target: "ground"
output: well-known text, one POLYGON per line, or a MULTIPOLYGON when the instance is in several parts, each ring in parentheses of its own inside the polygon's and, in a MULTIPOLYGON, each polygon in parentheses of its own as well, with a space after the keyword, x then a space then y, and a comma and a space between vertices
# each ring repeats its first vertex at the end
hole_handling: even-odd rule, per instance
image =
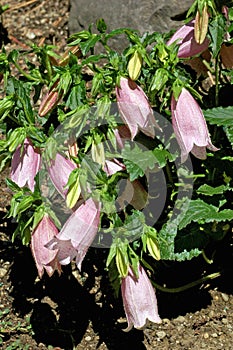
MULTIPOLYGON (((23 247, 18 241, 11 243, 11 236, 15 224, 5 218, 11 194, 6 190, 5 179, 10 171, 6 169, 1 175, 0 182, 0 347, 7 350, 18 349, 48 349, 81 350, 88 349, 112 350, 119 349, 150 350, 154 349, 167 350, 232 349, 233 339, 233 299, 232 272, 233 244, 231 235, 214 247, 210 247, 210 256, 214 253, 214 262, 208 265, 202 257, 183 263, 162 262, 157 268, 156 283, 170 287, 178 287, 213 273, 220 272, 220 276, 212 280, 208 280, 180 293, 168 293, 157 290, 159 310, 162 321, 161 325, 149 323, 144 331, 133 330, 126 334, 123 330, 126 326, 126 321, 120 298, 115 299, 103 268, 107 252, 90 249, 83 265, 83 270, 81 275, 74 265, 67 267, 61 276, 56 275, 51 278, 44 276, 41 280, 37 277, 37 273, 29 247, 23 247)), ((1 5, 10 4, 9 10, 2 16, 3 31, 7 49, 14 48, 26 49, 30 42, 43 42, 57 45, 61 51, 65 47, 68 30, 69 2, 65 0, 52 0, 48 1, 36 0, 27 1, 10 0, 1 1, 1 5)))

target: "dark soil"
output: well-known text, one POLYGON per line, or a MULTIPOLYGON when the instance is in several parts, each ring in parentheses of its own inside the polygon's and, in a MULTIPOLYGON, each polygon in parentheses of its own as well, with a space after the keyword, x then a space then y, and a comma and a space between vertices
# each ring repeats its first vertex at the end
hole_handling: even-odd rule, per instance
MULTIPOLYGON (((161 325, 149 323, 144 331, 133 330, 128 333, 122 331, 127 326, 121 299, 114 299, 104 268, 107 251, 90 249, 83 265, 83 270, 81 275, 74 265, 65 268, 61 276, 55 275, 51 278, 44 276, 40 281, 29 247, 23 247, 19 241, 11 243, 11 237, 15 224, 5 217, 11 196, 6 190, 5 179, 8 175, 8 169, 0 176, 0 348, 9 350, 14 349, 62 349, 66 350, 79 349, 98 349, 102 350, 129 349, 139 350, 144 349, 179 350, 220 349, 229 350, 233 348, 233 286, 232 282, 233 270, 233 246, 232 233, 216 246, 209 247, 208 256, 214 259, 213 264, 207 264, 202 257, 183 263, 163 262, 156 267, 155 282, 168 287, 178 287, 215 272, 221 272, 220 277, 207 281, 180 293, 167 293, 156 290, 160 315, 163 321, 161 325)), ((69 2, 65 0, 33 1, 9 0, 0 4, 8 3, 11 7, 2 17, 3 31, 7 49, 17 48, 25 50, 31 41, 58 45, 58 50, 64 50, 68 33, 69 2)))

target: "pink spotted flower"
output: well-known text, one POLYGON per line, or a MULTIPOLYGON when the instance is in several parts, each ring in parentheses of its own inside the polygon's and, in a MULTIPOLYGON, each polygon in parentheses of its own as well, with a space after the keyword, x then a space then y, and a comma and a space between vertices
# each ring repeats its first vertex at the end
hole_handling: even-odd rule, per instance
POLYGON ((189 152, 190 152, 196 157, 200 159, 206 159, 206 148, 213 151, 219 150, 212 144, 205 119, 202 110, 198 104, 192 96, 187 89, 183 88, 177 100, 172 95, 171 107, 172 119, 172 123, 174 131, 176 138, 181 150, 181 162, 185 162, 187 159, 189 152))
POLYGON ((173 35, 167 43, 168 46, 175 42, 176 41, 179 46, 178 53, 178 57, 181 58, 188 58, 199 54, 203 52, 208 49, 209 43, 209 39, 205 38, 204 42, 202 44, 198 44, 195 39, 194 32, 195 21, 193 20, 192 20, 178 29, 173 35))
POLYGON ((58 235, 57 235, 45 246, 52 250, 58 250, 57 258, 61 265, 66 265, 70 263, 74 258, 78 268, 81 269, 81 265, 84 258, 97 233, 100 217, 100 211, 101 205, 97 202, 91 198, 89 198, 78 207, 71 215, 65 223, 58 235))
POLYGON ((126 315, 128 326, 125 331, 130 331, 133 326, 138 329, 141 329, 146 326, 148 320, 157 323, 162 323, 158 313, 157 301, 154 289, 144 269, 139 264, 138 269, 138 279, 134 274, 131 267, 129 267, 128 274, 125 278, 122 279, 121 290, 124 308, 126 315))
POLYGON ((140 129, 144 134, 153 138, 155 137, 155 128, 159 128, 158 124, 157 124, 147 97, 142 88, 138 86, 135 82, 128 78, 120 77, 120 86, 116 88, 116 96, 117 104, 119 109, 120 115, 123 121, 128 127, 131 135, 132 141, 140 129))
POLYGON ((22 187, 27 186, 33 193, 35 185, 35 177, 38 172, 40 168, 41 160, 41 155, 38 149, 35 148, 29 138, 26 138, 24 142, 23 148, 19 145, 15 152, 12 159, 10 176, 11 180, 15 182, 18 186, 22 188, 22 187))
POLYGON ((31 248, 32 254, 34 258, 38 272, 39 278, 43 277, 44 269, 50 277, 51 277, 56 269, 60 274, 61 270, 61 266, 57 258, 57 250, 51 250, 45 247, 48 242, 58 234, 58 230, 51 219, 48 214, 45 214, 32 233, 31 242, 31 248))

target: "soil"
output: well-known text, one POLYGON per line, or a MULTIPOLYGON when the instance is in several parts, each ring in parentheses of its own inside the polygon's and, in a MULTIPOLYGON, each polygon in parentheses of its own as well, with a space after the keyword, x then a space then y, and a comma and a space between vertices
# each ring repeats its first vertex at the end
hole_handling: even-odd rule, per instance
MULTIPOLYGON (((54 349, 75 350, 89 349, 112 350, 118 349, 151 350, 221 349, 228 350, 233 349, 233 286, 232 282, 233 264, 233 245, 232 234, 214 246, 208 247, 207 255, 215 261, 208 265, 202 256, 183 263, 163 262, 156 266, 156 282, 169 288, 182 286, 209 274, 220 272, 220 277, 200 283, 194 287, 178 293, 168 293, 157 290, 158 305, 162 323, 158 324, 149 323, 143 331, 133 330, 125 334, 126 321, 121 299, 114 296, 104 269, 107 251, 90 249, 84 261, 82 273, 73 265, 67 266, 61 276, 56 275, 39 279, 29 247, 23 247, 19 241, 12 243, 11 237, 15 224, 6 218, 6 212, 9 206, 10 196, 6 188, 5 179, 8 175, 9 170, 5 170, 0 177, 0 348, 9 350, 14 349, 50 350, 54 349)), ((33 1, 9 0, 1 1, 0 5, 9 4, 9 10, 2 15, 2 35, 7 49, 27 49, 30 42, 53 44, 58 46, 58 50, 65 49, 68 32, 69 2, 65 0, 33 1)))

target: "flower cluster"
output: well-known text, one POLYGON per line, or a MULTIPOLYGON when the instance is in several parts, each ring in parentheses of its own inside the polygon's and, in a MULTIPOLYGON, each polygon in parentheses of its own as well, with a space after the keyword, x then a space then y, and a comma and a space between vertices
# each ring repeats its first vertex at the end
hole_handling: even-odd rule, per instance
MULTIPOLYGON (((232 203, 223 195, 231 188, 233 175, 229 165, 232 160, 232 125, 230 117, 231 109, 225 114, 219 102, 221 84, 232 79, 232 47, 230 36, 230 13, 227 7, 216 6, 211 0, 196 0, 188 14, 187 22, 168 39, 168 35, 150 34, 139 37, 135 32, 125 28, 108 35, 100 24, 99 35, 85 30, 71 38, 72 49, 59 59, 54 59, 50 49, 37 48, 38 58, 48 65, 37 71, 35 67, 19 81, 10 77, 9 68, 5 66, 6 96, 0 103, 0 119, 6 131, 5 139, 0 141, 0 165, 2 170, 10 159, 11 168, 8 186, 14 193, 9 214, 18 224, 16 234, 20 234, 24 243, 30 246, 40 279, 46 273, 50 276, 63 273, 64 266, 73 262, 80 272, 89 247, 105 247, 105 242, 110 250, 105 265, 116 293, 120 291, 128 324, 127 331, 133 328, 143 329, 148 321, 160 323, 155 288, 157 283, 151 281, 147 272, 152 271, 150 277, 155 275, 157 260, 185 260, 199 255, 211 237, 216 241, 217 231, 222 238, 228 229, 227 221, 233 221, 232 203), (107 40, 118 33, 128 36, 130 45, 121 55, 110 49, 107 40), (193 60, 204 67, 214 91, 204 91, 202 77, 203 71, 192 75, 189 68, 194 67, 193 60), (190 231, 193 238, 205 226, 209 236, 186 246, 190 231), (197 179, 191 192, 196 194, 192 199, 184 182, 176 183, 181 173, 183 180, 197 179), (185 203, 191 200, 182 213, 183 197, 176 193, 181 188, 185 193, 185 203), (217 15, 219 35, 217 42, 212 40, 217 15), (94 47, 97 43, 103 45, 105 54, 95 54, 94 47), (190 165, 192 160, 200 173, 195 177, 190 165), (224 161, 223 170, 209 161, 217 158, 219 164, 224 161), (178 205, 178 219, 173 221, 173 209, 178 205), (205 201, 199 194, 220 197, 205 201), (193 214, 200 205, 200 217, 193 214), (159 218, 160 205, 163 209, 163 219, 159 218), (212 187, 217 177, 218 188, 212 187), (227 145, 225 157, 224 141, 227 145), (28 84, 23 82, 30 77, 28 84), (216 152, 209 156, 208 151, 216 152)), ((10 55, 10 61, 13 65, 16 55, 10 55)))

